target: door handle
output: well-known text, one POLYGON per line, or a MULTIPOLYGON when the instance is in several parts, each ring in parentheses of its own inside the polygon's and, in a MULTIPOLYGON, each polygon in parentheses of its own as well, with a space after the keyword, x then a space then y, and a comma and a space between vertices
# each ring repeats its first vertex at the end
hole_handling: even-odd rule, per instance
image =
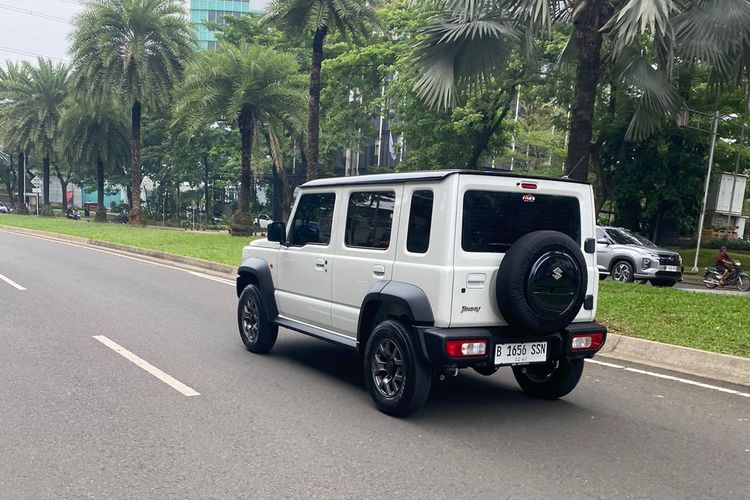
POLYGON ((379 278, 385 276, 385 266, 381 265, 374 265, 373 268, 373 274, 374 276, 379 278))
POLYGON ((315 263, 315 266, 316 270, 321 271, 325 271, 327 262, 323 259, 317 259, 315 263))

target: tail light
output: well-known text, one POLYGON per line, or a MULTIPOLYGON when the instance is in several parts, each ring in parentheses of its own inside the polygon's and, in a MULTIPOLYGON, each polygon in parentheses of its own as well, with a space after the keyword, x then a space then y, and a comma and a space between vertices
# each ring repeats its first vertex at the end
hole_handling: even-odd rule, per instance
POLYGON ((602 345, 604 338, 604 334, 600 332, 595 333, 577 334, 571 337, 571 345, 570 343, 571 350, 593 350, 598 349, 602 345))
POLYGON ((452 340, 446 341, 445 346, 446 353, 453 358, 478 357, 486 355, 488 342, 487 340, 468 339, 470 340, 452 340))

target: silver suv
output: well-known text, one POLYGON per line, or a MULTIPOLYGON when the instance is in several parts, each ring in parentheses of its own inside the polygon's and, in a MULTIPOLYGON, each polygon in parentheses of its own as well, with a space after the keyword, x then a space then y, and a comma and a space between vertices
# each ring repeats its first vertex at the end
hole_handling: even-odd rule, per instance
MULTIPOLYGON (((632 282, 636 280, 650 281, 653 286, 672 287, 677 282, 682 280, 683 267, 681 258, 678 253, 659 247, 644 237, 623 228, 597 226, 596 230, 597 246, 597 261, 599 268, 608 271, 615 281, 626 282, 632 282)), ((607 274, 601 273, 600 278, 604 279, 607 274)))

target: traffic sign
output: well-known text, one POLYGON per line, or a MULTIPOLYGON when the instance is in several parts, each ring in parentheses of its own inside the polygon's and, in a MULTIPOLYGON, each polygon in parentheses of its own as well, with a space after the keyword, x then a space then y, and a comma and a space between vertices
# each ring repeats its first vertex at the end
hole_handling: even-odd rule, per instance
POLYGON ((36 176, 31 180, 31 184, 37 188, 39 188, 43 183, 43 181, 37 176, 36 176))

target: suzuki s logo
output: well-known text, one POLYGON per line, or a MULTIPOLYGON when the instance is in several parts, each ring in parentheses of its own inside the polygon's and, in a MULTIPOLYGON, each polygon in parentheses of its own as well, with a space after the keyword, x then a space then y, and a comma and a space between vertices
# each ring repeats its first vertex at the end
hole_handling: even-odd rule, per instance
POLYGON ((558 280, 562 278, 563 276, 563 271, 558 267, 557 267, 553 270, 552 275, 555 280, 558 280))

